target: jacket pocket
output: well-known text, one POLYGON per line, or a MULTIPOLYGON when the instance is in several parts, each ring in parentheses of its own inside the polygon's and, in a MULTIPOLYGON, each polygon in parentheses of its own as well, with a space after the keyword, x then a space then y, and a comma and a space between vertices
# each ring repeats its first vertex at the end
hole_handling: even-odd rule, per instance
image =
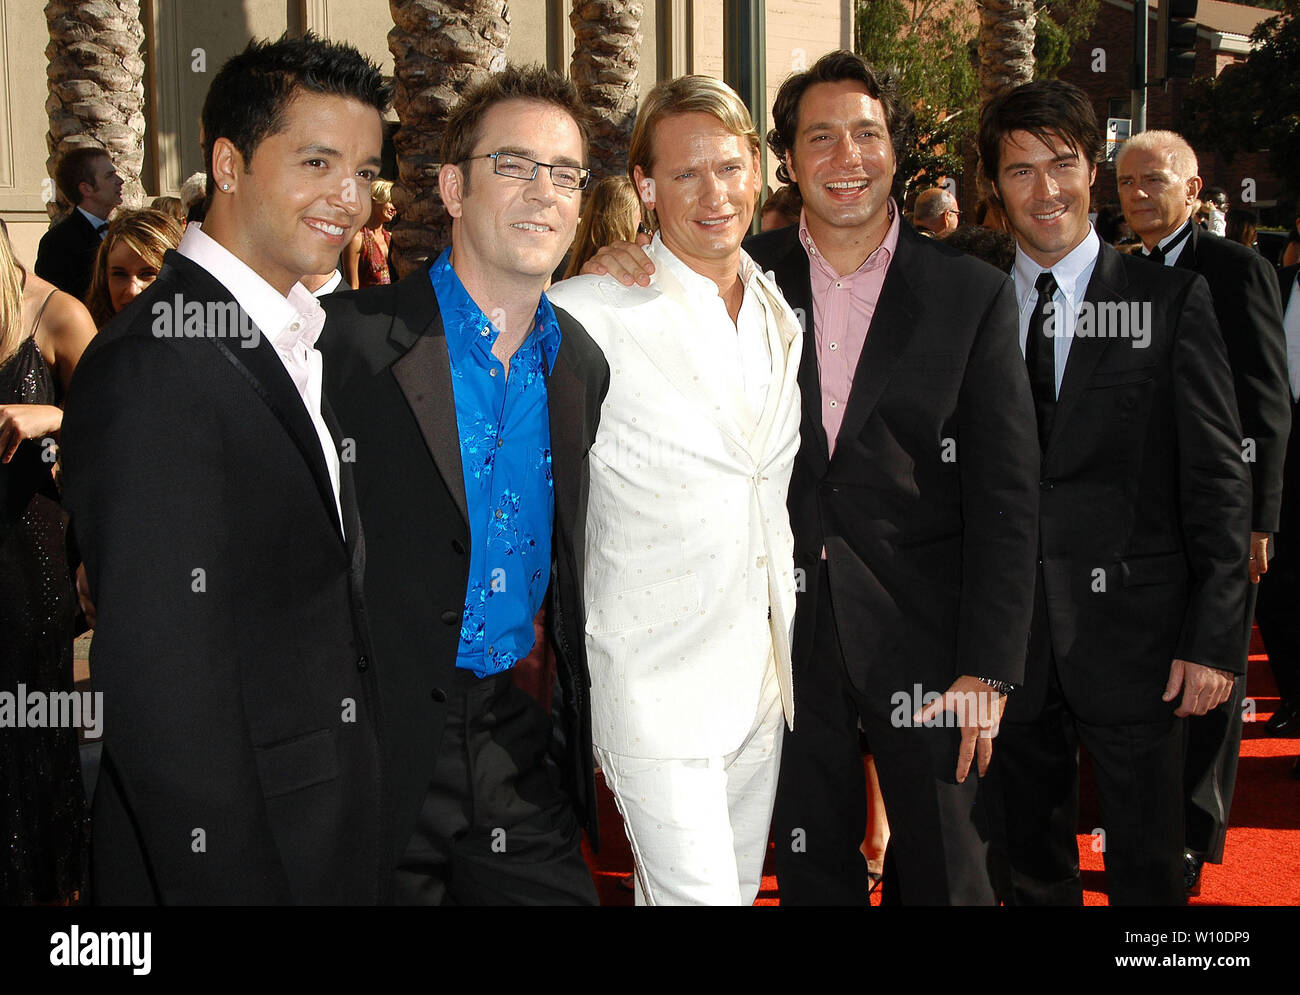
POLYGON ((256 762, 264 796, 270 798, 336 779, 339 772, 333 730, 325 729, 309 733, 291 740, 271 745, 255 748, 256 762))
POLYGON ((696 574, 689 573, 670 580, 605 596, 591 601, 587 613, 586 628, 589 635, 605 634, 654 625, 683 617, 699 611, 701 599, 700 585, 696 574))
POLYGON ((1185 555, 1180 552, 1166 554, 1128 558, 1120 562, 1120 574, 1124 587, 1131 587, 1174 582, 1184 580, 1189 572, 1185 555))

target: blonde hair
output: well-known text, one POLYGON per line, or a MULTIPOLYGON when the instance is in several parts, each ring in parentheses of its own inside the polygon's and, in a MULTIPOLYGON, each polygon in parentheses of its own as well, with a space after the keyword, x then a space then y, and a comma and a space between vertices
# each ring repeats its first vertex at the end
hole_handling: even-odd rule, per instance
MULTIPOLYGON (((628 158, 628 175, 635 184, 634 168, 638 166, 647 177, 653 170, 656 152, 653 146, 654 131, 660 121, 676 115, 699 112, 713 116, 731 133, 746 140, 752 153, 757 154, 760 147, 760 139, 749 112, 737 93, 718 79, 701 75, 687 75, 660 83, 647 94, 638 113, 631 137, 628 158)), ((654 228, 658 227, 656 213, 642 203, 642 210, 646 221, 654 228)), ((756 207, 761 184, 756 191, 756 207)))
POLYGON ((1184 181, 1199 175, 1198 159, 1190 144, 1178 133, 1167 130, 1151 130, 1138 133, 1124 141, 1119 147, 1115 167, 1118 172, 1126 155, 1131 151, 1166 152, 1170 154, 1172 168, 1180 180, 1184 181))
POLYGON ((152 209, 119 213, 110 224, 95 257, 91 284, 84 300, 97 328, 102 328, 115 314, 108 285, 108 256, 120 241, 124 243, 141 257, 147 264, 156 269, 161 268, 165 251, 178 247, 182 232, 180 222, 172 215, 152 209))
POLYGON ((374 180, 371 184, 370 189, 372 201, 379 204, 387 204, 391 202, 391 198, 393 186, 393 182, 386 180, 374 180))
POLYGON ((602 247, 616 241, 631 241, 635 236, 640 215, 640 203, 631 180, 626 176, 607 176, 598 182, 589 194, 571 250, 564 279, 578 275, 583 265, 602 247))
POLYGON ((0 219, 0 362, 7 360, 23 341, 23 289, 25 270, 14 256, 6 225, 0 219))

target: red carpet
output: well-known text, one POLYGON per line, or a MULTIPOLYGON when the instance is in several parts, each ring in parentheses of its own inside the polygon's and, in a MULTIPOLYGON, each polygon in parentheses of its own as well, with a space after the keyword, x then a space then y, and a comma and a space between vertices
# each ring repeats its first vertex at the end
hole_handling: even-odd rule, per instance
MULTIPOLYGON (((1300 905, 1300 782, 1288 776, 1300 748, 1300 739, 1270 737, 1262 729, 1277 703, 1275 686, 1263 654, 1252 654, 1248 677, 1248 694, 1255 704, 1254 721, 1246 724, 1223 865, 1204 865, 1201 896, 1190 901, 1191 905, 1255 906, 1300 905)), ((598 775, 602 852, 595 856, 583 845, 603 906, 632 906, 633 894, 619 884, 632 868, 632 859, 620 817, 611 796, 598 775)), ((1086 760, 1081 777, 1079 850, 1087 905, 1106 905, 1102 854, 1093 852, 1091 829, 1102 823, 1086 760)), ((756 905, 778 905, 779 899, 769 857, 766 873, 756 905)))

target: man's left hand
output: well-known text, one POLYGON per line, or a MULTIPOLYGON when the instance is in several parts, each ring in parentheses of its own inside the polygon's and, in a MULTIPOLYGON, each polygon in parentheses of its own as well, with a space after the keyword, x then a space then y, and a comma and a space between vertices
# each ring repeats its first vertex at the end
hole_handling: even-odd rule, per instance
POLYGON ((956 680, 941 698, 931 702, 913 716, 913 723, 922 725, 927 721, 945 712, 953 713, 962 731, 956 769, 956 781, 964 784, 974 758, 978 758, 978 774, 982 777, 987 771, 993 753, 993 738, 997 735, 1001 717, 1005 704, 1005 696, 975 677, 963 675, 956 680))
POLYGON ((1169 702, 1177 696, 1179 689, 1183 688, 1183 696, 1175 716, 1204 715, 1227 700, 1232 692, 1235 676, 1229 672, 1179 659, 1173 659, 1169 677, 1162 700, 1169 702))

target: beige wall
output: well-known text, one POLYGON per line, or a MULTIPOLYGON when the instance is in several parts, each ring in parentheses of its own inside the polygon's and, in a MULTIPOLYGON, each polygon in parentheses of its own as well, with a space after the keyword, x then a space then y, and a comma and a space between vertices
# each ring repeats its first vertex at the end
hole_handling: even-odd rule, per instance
MULTIPOLYGON (((310 30, 354 44, 392 74, 394 64, 386 42, 391 20, 386 0, 145 0, 147 135, 143 181, 149 196, 177 192, 184 177, 202 168, 198 119, 210 79, 226 58, 243 48, 251 37, 275 37, 286 31, 310 30)), ((35 0, 0 0, 0 214, 8 223, 21 259, 34 261, 37 241, 48 225, 40 190, 45 174, 46 25, 41 4, 35 0)), ((640 96, 656 83, 663 62, 673 66, 672 44, 661 53, 660 27, 690 34, 674 69, 723 77, 723 0, 645 0, 640 68, 640 96)), ((851 0, 768 0, 766 10, 768 103, 788 71, 851 39, 851 0)), ((540 62, 567 72, 573 37, 567 20, 571 0, 515 0, 510 4, 511 32, 508 54, 513 61, 540 62)))

